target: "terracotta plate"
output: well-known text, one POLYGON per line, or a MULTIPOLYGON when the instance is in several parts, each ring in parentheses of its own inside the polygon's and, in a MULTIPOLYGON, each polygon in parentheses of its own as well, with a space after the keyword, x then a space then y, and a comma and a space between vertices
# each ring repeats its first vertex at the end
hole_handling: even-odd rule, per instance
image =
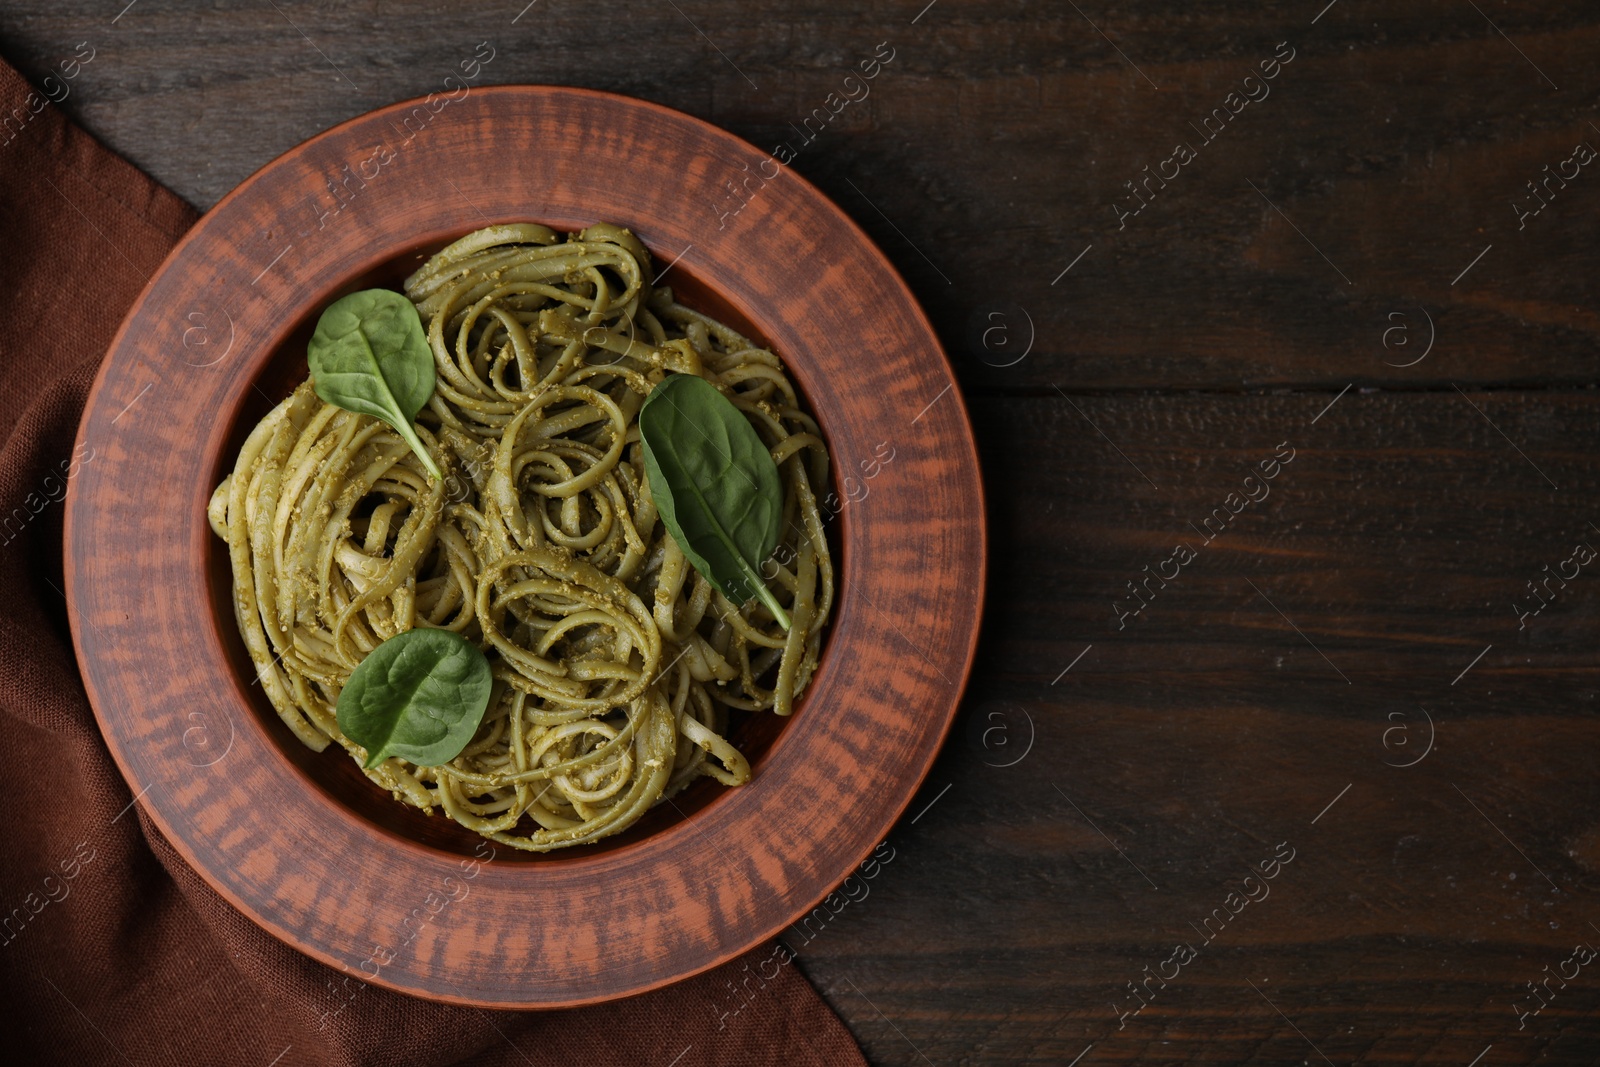
POLYGON ((512 1008, 572 1006, 637 993, 713 967, 782 930, 842 880, 886 834, 915 793, 949 728, 974 652, 984 586, 984 514, 976 453, 959 392, 935 335, 900 278, 857 226, 808 183, 736 137, 685 115, 636 100, 570 88, 502 87, 392 106, 341 125, 276 159, 217 204, 172 252, 130 312, 106 357, 78 434, 95 453, 68 493, 65 553, 73 631, 86 685, 110 748, 143 807, 193 867, 254 922, 310 956, 380 984, 431 999, 512 1008), (490 846, 445 818, 403 807, 369 784, 340 749, 314 754, 291 737, 259 692, 232 619, 225 547, 209 532, 204 506, 251 424, 305 375, 304 341, 322 306, 350 288, 395 283, 427 253, 479 226, 515 219, 574 229, 604 219, 632 227, 686 301, 742 324, 783 356, 827 434, 843 506, 831 525, 840 564, 840 604, 819 672, 791 721, 755 717, 733 737, 754 763, 753 781, 733 790, 705 780, 616 839, 547 856, 490 846))

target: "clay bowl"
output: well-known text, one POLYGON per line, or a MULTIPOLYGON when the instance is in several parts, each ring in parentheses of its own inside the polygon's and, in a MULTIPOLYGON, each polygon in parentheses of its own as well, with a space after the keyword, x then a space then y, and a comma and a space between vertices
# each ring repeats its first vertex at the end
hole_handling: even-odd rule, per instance
POLYGON ((946 735, 972 661, 983 597, 985 538, 976 449, 951 370, 928 323, 895 271, 857 226, 809 184, 731 134, 654 104, 570 87, 496 87, 395 105, 349 121, 284 154, 231 192, 177 245, 128 314, 101 368, 78 433, 95 452, 68 490, 65 547, 69 610, 86 687, 112 753, 145 811, 194 869, 248 917, 303 953, 369 981, 430 999, 504 1008, 568 1007, 639 993, 708 969, 773 936, 810 908, 867 856, 910 802, 946 735), (205 522, 205 503, 251 425, 305 376, 304 343, 321 308, 344 291, 396 283, 429 253, 480 225, 530 219, 562 230, 612 220, 635 230, 685 302, 743 328, 782 355, 828 438, 843 507, 831 525, 841 594, 820 669, 791 720, 752 716, 732 736, 754 765, 752 781, 734 790, 703 781, 623 833, 593 845, 537 856, 493 845, 440 816, 427 817, 373 787, 338 747, 314 754, 288 733, 259 690, 232 618, 226 551, 205 522))

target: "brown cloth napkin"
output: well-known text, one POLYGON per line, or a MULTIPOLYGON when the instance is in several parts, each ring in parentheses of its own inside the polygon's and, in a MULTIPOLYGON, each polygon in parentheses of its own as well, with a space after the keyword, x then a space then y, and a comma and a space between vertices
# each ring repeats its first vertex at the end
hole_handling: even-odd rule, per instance
POLYGON ((864 1065, 843 1025, 792 965, 763 981, 753 964, 773 956, 771 947, 673 987, 610 1005, 556 1013, 506 1013, 437 1005, 371 986, 352 997, 346 976, 297 953, 255 927, 199 879, 144 817, 103 743, 77 673, 62 589, 62 504, 78 421, 95 372, 124 313, 167 252, 197 217, 191 208, 70 123, 11 67, 0 66, 0 260, 0 427, 0 746, 0 759, 10 775, 0 801, 0 1017, 9 1022, 0 1038, 5 1063, 229 1065, 584 1065, 864 1065))

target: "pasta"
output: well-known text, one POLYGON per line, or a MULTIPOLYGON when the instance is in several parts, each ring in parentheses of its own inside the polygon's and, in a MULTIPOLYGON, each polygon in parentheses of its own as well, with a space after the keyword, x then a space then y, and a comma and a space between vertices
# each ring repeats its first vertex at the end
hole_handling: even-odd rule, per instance
POLYGON ((391 757, 364 773, 396 798, 515 848, 546 852, 618 832, 702 775, 733 787, 750 779, 750 764, 727 739, 732 713, 790 713, 815 672, 834 598, 834 571, 818 505, 830 471, 825 444, 776 356, 650 284, 650 255, 628 230, 601 223, 565 239, 541 225, 512 223, 479 230, 442 249, 404 282, 419 312, 438 371, 435 391, 417 419, 417 432, 446 476, 432 480, 404 440, 383 422, 323 403, 306 381, 256 425, 209 503, 209 524, 229 546, 238 626, 265 694, 294 735, 317 752, 338 741, 361 763, 366 751, 341 734, 335 714, 340 690, 361 660, 385 639, 417 626, 448 628, 480 646, 493 668, 493 694, 477 734, 457 758, 429 768, 391 757), (761 573, 791 618, 786 632, 757 600, 734 606, 694 569, 661 521, 646 477, 636 418, 647 393, 670 372, 703 376, 733 401, 771 450, 783 487, 783 534, 761 573))

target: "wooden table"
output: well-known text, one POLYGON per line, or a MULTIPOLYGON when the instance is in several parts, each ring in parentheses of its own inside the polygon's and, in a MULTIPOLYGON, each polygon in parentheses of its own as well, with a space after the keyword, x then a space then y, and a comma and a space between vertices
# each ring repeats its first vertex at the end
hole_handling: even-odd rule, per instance
POLYGON ((88 44, 63 108, 201 209, 295 142, 371 107, 431 91, 485 40, 495 49, 482 82, 557 82, 619 90, 689 111, 770 148, 788 141, 796 167, 858 219, 901 267, 940 328, 972 409, 986 464, 993 552, 986 632, 961 721, 869 890, 797 945, 803 965, 878 1063, 1589 1064, 1600 1053, 1600 784, 1595 780, 1599 531, 1596 240, 1599 187, 1595 14, 1551 2, 1068 3, 904 0, 859 15, 822 0, 780 5, 708 0, 619 5, 520 0, 455 16, 424 2, 130 3, 31 0, 0 11, 0 51, 37 82, 88 44), (876 52, 884 65, 870 84, 844 79, 876 52))

